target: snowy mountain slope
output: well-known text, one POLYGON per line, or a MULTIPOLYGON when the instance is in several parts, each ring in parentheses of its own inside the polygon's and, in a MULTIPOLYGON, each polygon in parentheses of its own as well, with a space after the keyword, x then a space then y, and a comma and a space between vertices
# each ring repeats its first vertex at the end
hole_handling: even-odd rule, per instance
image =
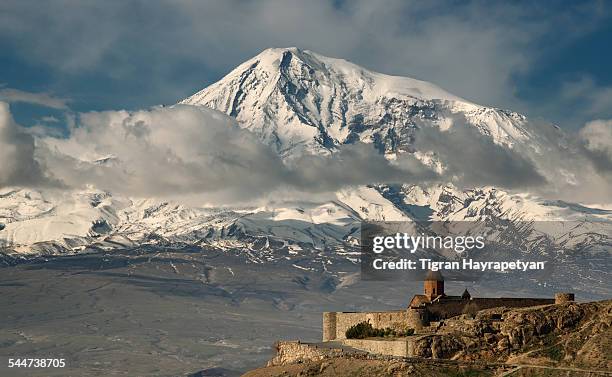
MULTIPOLYGON (((239 256, 254 264, 279 263, 298 270, 322 272, 340 279, 349 271, 357 269, 359 262, 360 225, 362 220, 390 221, 411 220, 468 221, 478 227, 484 223, 493 227, 507 219, 516 228, 511 241, 514 254, 495 255, 511 259, 521 257, 519 249, 559 261, 568 261, 566 270, 556 270, 558 276, 546 278, 547 285, 564 281, 581 281, 574 286, 584 288, 607 279, 612 241, 612 211, 596 209, 519 195, 513 195, 494 188, 485 188, 461 191, 452 186, 436 186, 425 189, 417 186, 392 186, 380 185, 339 192, 336 200, 324 203, 285 203, 267 208, 215 209, 189 208, 177 203, 117 198, 108 193, 93 190, 46 198, 45 194, 30 190, 14 190, 0 201, 0 222, 5 226, 0 231, 0 264, 13 263, 19 259, 40 255, 73 254, 141 247, 183 248, 187 246, 202 250, 212 249, 239 256), (575 219, 579 221, 553 221, 561 219, 575 219)), ((600 291, 604 296, 610 292, 600 291)))
MULTIPOLYGON (((361 221, 478 221, 493 225, 508 220, 517 227, 519 240, 530 250, 541 252, 542 234, 550 235, 555 249, 584 260, 587 265, 592 262, 591 256, 604 251, 609 259, 612 233, 606 231, 612 223, 612 211, 508 192, 492 187, 458 188, 452 185, 389 185, 379 184, 342 190, 327 202, 277 202, 258 208, 201 208, 149 198, 124 198, 92 188, 83 191, 58 193, 12 188, 0 190, 0 251, 22 255, 73 253, 148 245, 190 245, 244 255, 252 263, 262 263, 281 260, 298 269, 333 271, 336 265, 357 263, 361 221)), ((255 133, 287 160, 306 154, 332 155, 343 145, 359 141, 373 144, 391 160, 403 153, 411 153, 429 165, 441 168, 441 163, 426 150, 416 150, 413 144, 416 130, 431 126, 446 131, 461 122, 503 148, 536 154, 548 147, 524 116, 512 112, 476 105, 423 81, 374 73, 343 60, 327 58, 311 52, 292 48, 267 50, 241 65, 221 80, 181 103, 211 107, 236 118, 241 126, 255 133)), ((114 155, 95 160, 97 164, 116 164, 114 155)))
POLYGON ((217 209, 201 208, 189 208, 177 203, 117 198, 108 193, 93 190, 73 193, 46 198, 42 193, 30 190, 12 190, 4 194, 0 203, 0 222, 6 226, 0 232, 0 245, 4 245, 5 250, 25 254, 80 252, 86 249, 106 249, 152 243, 182 243, 211 246, 220 249, 277 252, 271 259, 293 255, 297 257, 313 252, 327 252, 344 248, 348 250, 358 246, 361 220, 386 221, 411 221, 416 220, 489 222, 509 219, 517 224, 534 223, 534 231, 553 235, 567 245, 578 245, 587 237, 596 236, 602 238, 597 242, 610 242, 611 234, 601 234, 603 224, 612 225, 612 211, 588 208, 561 202, 553 202, 523 195, 513 195, 491 187, 462 191, 450 185, 439 185, 424 189, 418 186, 396 186, 378 185, 339 192, 335 201, 320 203, 285 203, 265 208, 217 209), (582 224, 578 228, 569 224, 582 224))
POLYGON ((215 108, 236 118, 242 126, 256 133, 266 143, 275 147, 283 156, 290 157, 304 153, 329 153, 340 145, 356 142, 374 143, 379 150, 389 155, 409 151, 415 129, 426 122, 445 130, 452 126, 456 118, 460 118, 497 143, 509 147, 518 144, 537 149, 529 130, 525 128, 525 117, 516 113, 476 105, 451 94, 430 83, 409 78, 384 75, 367 70, 344 60, 325 57, 309 51, 292 48, 266 50, 239 66, 219 81, 179 103, 215 108))
POLYGON ((119 224, 118 211, 124 207, 125 203, 117 201, 109 195, 100 191, 68 193, 57 196, 45 197, 40 192, 26 189, 4 189, 0 196, 0 223, 4 223, 4 228, 0 237, 0 244, 13 245, 17 247, 26 247, 33 244, 50 241, 60 241, 70 247, 88 243, 91 238, 107 233, 119 224))

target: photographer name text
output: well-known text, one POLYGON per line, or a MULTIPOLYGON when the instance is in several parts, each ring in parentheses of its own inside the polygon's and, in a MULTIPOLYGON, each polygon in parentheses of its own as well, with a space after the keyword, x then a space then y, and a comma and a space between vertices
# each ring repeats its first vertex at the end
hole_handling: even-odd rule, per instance
POLYGON ((519 259, 512 261, 475 261, 472 259, 464 259, 461 261, 435 261, 424 258, 416 260, 412 260, 403 258, 395 261, 389 261, 379 258, 374 260, 372 266, 377 270, 429 270, 433 271, 446 270, 463 270, 496 271, 503 272, 516 270, 525 272, 531 270, 544 270, 545 261, 523 261, 519 259))

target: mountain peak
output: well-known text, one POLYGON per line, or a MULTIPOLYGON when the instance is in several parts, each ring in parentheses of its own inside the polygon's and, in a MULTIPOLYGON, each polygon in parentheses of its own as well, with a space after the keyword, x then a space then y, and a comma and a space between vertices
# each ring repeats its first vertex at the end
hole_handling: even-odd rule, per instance
POLYGON ((298 55, 308 52, 308 50, 304 50, 294 46, 292 47, 274 47, 268 48, 264 50, 254 57, 254 58, 271 55, 279 56, 284 54, 285 53, 292 53, 298 55))
POLYGON ((520 115, 479 106, 447 92, 434 84, 406 77, 392 76, 371 71, 343 59, 332 58, 294 47, 267 49, 243 63, 217 82, 180 102, 184 104, 204 106, 219 110, 236 118, 242 126, 252 131, 284 157, 293 157, 303 153, 316 154, 331 154, 339 145, 357 142, 372 143, 383 153, 402 153, 410 150, 414 131, 423 120, 436 125, 446 130, 453 121, 443 114, 455 113, 473 119, 475 127, 501 144, 511 144, 528 135, 520 126, 522 119, 520 115))
POLYGON ((430 100, 447 100, 467 102, 466 100, 449 93, 435 85, 428 82, 406 77, 388 75, 374 72, 343 59, 327 57, 308 50, 301 49, 296 47, 286 47, 284 48, 269 48, 264 50, 257 55, 241 64, 218 82, 186 99, 181 103, 199 104, 203 98, 202 94, 210 92, 210 88, 229 81, 237 75, 241 76, 256 67, 271 74, 281 71, 289 67, 293 61, 295 66, 307 68, 308 74, 303 76, 294 77, 298 80, 304 80, 317 73, 334 73, 342 79, 356 79, 378 95, 401 95, 430 100))

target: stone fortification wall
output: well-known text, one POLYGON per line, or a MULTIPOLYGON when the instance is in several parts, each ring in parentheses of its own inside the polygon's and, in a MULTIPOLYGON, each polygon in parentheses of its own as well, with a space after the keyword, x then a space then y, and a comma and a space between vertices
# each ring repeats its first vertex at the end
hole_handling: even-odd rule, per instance
POLYGON ((408 315, 406 309, 401 311, 373 312, 326 312, 323 316, 323 341, 346 339, 345 333, 348 328, 360 322, 369 322, 375 328, 391 328, 397 331, 402 331, 406 329, 408 322, 408 315))
POLYGON ((283 365, 308 361, 316 361, 334 357, 338 357, 343 354, 343 350, 338 348, 325 348, 307 344, 300 343, 299 341, 280 341, 275 344, 277 354, 266 364, 269 366, 283 365))
POLYGON ((405 339, 387 340, 361 339, 346 339, 342 340, 342 344, 349 346, 353 348, 375 354, 396 356, 403 357, 408 357, 412 356, 414 347, 414 340, 410 338, 405 339))
POLYGON ((323 312, 323 336, 322 341, 330 341, 336 339, 336 335, 337 313, 335 312, 323 312))

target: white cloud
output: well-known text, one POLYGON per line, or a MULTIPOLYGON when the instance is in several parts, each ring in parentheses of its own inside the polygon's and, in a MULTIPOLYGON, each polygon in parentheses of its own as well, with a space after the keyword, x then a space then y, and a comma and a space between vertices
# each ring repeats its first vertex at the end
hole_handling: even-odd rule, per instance
POLYGON ((43 166, 37 158, 34 137, 29 134, 15 123, 11 115, 8 104, 0 101, 0 187, 16 185, 29 186, 41 186, 58 185, 58 182, 50 179, 43 166))
POLYGON ((380 182, 424 184, 428 181, 454 181, 466 186, 481 185, 495 185, 575 201, 605 201, 609 199, 611 162, 609 145, 611 138, 610 121, 591 122, 581 133, 584 144, 562 139, 549 125, 541 136, 550 138, 544 145, 554 146, 540 155, 520 150, 512 151, 499 147, 470 128, 454 127, 452 133, 426 132, 423 126, 416 139, 416 147, 434 151, 446 168, 442 177, 435 175, 409 154, 392 163, 388 161, 370 145, 351 145, 343 147, 332 156, 303 156, 286 163, 269 147, 261 143, 255 135, 239 127, 234 119, 212 109, 188 106, 162 107, 133 112, 123 111, 92 112, 77 115, 68 138, 45 135, 40 129, 32 130, 19 127, 12 119, 7 104, 0 105, 0 157, 4 163, 0 168, 0 186, 51 186, 67 188, 81 188, 90 184, 117 194, 135 197, 155 197, 218 205, 232 205, 280 199, 281 195, 306 200, 329 194, 343 188, 380 182), (566 175, 556 173, 561 165, 566 175))
POLYGON ((59 121, 59 119, 53 116, 43 116, 40 120, 41 122, 50 123, 58 123, 59 121))
POLYGON ((597 167, 607 172, 612 173, 612 120, 595 120, 587 123, 580 131, 580 135, 584 143, 587 150, 591 152, 591 156, 597 167))
POLYGON ((491 185, 508 189, 531 190, 543 186, 547 183, 547 178, 539 171, 538 158, 528 151, 517 150, 498 145, 489 137, 483 135, 472 124, 468 124, 462 116, 450 114, 453 126, 449 129, 443 131, 434 126, 419 127, 414 135, 415 139, 414 146, 417 150, 434 152, 436 157, 442 162, 445 170, 444 176, 465 187, 473 187, 491 185))
POLYGON ((561 91, 562 98, 566 103, 577 102, 581 106, 576 106, 576 110, 588 117, 600 115, 612 115, 612 86, 603 86, 599 85, 590 77, 584 76, 576 80, 567 81, 562 84, 561 91))
POLYGON ((188 106, 177 106, 136 112, 114 111, 80 114, 80 120, 68 139, 42 138, 45 158, 54 176, 70 187, 79 187, 88 184, 117 193, 135 196, 179 197, 186 195, 199 195, 200 200, 225 204, 240 201, 251 201, 283 191, 298 191, 306 194, 332 192, 343 187, 361 185, 381 181, 409 181, 434 177, 416 161, 408 161, 403 169, 393 166, 371 146, 356 145, 346 147, 333 157, 303 156, 287 166, 272 149, 262 143, 251 133, 239 127, 232 118, 211 109, 188 106))
POLYGON ((48 93, 34 93, 11 88, 0 88, 0 100, 8 103, 21 102, 33 104, 56 109, 64 110, 68 108, 67 104, 69 100, 64 98, 58 97, 48 93))

